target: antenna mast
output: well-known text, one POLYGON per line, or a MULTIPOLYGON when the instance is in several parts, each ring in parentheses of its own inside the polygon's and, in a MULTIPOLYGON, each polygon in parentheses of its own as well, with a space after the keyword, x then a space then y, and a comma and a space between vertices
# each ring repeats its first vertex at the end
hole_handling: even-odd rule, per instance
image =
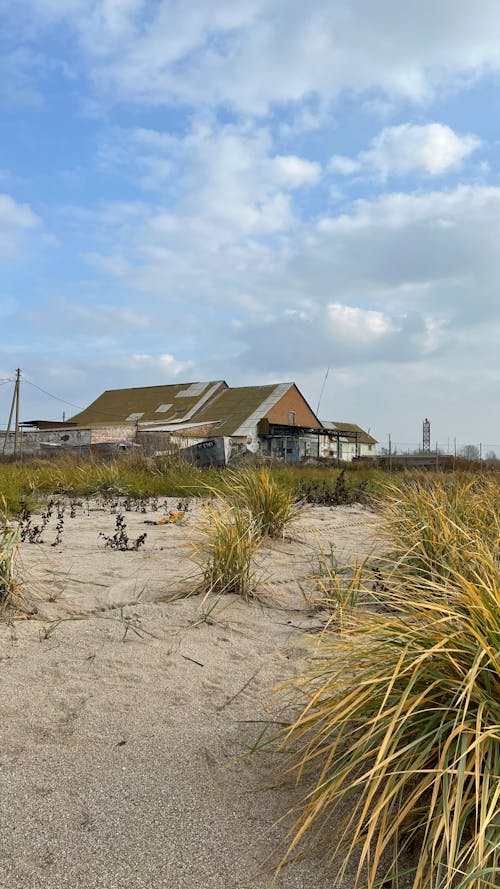
POLYGON ((430 421, 426 418, 423 423, 423 452, 426 453, 430 452, 430 421))
POLYGON ((317 418, 319 414, 319 410, 322 398, 326 384, 329 373, 330 367, 328 367, 326 371, 321 390, 318 401, 316 412, 316 413, 317 418))

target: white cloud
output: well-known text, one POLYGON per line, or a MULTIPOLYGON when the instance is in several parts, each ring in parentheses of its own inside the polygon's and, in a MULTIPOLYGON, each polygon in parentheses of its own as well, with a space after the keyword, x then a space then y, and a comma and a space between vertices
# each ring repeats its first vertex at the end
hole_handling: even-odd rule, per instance
MULTIPOLYGON (((89 216, 88 225, 95 240, 94 261, 128 292, 143 292, 158 303, 167 300, 171 308, 186 302, 195 312, 230 306, 232 318, 237 307, 246 325, 287 310, 309 313, 308 299, 315 305, 349 307, 336 310, 337 328, 365 335, 372 329, 385 329, 386 319, 415 312, 422 315, 423 353, 454 330, 493 315, 497 311, 500 280, 500 187, 468 186, 417 194, 391 193, 372 200, 359 200, 346 211, 306 222, 296 221, 293 232, 283 229, 269 239, 262 219, 258 225, 251 215, 259 212, 249 193, 234 186, 221 207, 212 208, 210 195, 217 193, 211 178, 208 187, 200 187, 198 204, 194 192, 176 215, 160 204, 149 207, 125 205, 121 223, 119 203, 89 216)), ((303 354, 316 356, 314 342, 307 342, 303 354)), ((268 206, 268 221, 273 219, 268 206)))
POLYGON ((34 212, 28 204, 22 204, 17 202, 10 196, 6 194, 0 194, 0 254, 7 254, 15 250, 18 245, 23 234, 35 229, 41 224, 41 220, 34 212))
POLYGON ((479 139, 472 135, 459 136, 448 126, 438 123, 420 125, 406 124, 384 128, 372 141, 370 150, 360 153, 359 160, 361 165, 372 167, 385 179, 392 175, 403 175, 420 169, 431 175, 439 175, 450 169, 458 168, 465 159, 481 144, 479 139))
POLYGON ((330 324, 340 336, 356 340, 374 340, 386 335, 391 332, 393 326, 388 318, 383 312, 366 310, 355 307, 343 305, 337 303, 327 306, 327 312, 330 324))
POLYGON ((107 171, 119 172, 170 199, 173 205, 168 211, 155 214, 150 223, 156 231, 161 227, 165 245, 174 244, 179 231, 190 227, 193 239, 209 239, 214 248, 223 243, 234 242, 246 237, 270 236, 291 229, 295 223, 292 198, 294 190, 315 186, 321 178, 321 164, 300 156, 275 154, 272 138, 267 128, 233 124, 219 125, 215 122, 203 120, 194 123, 186 134, 178 136, 163 132, 143 129, 111 131, 101 149, 101 163, 107 171))
POLYGON ((281 179, 284 185, 294 189, 304 185, 313 185, 317 183, 321 176, 321 165, 316 162, 312 162, 303 158, 293 155, 285 156, 279 155, 274 158, 274 163, 276 170, 278 182, 281 179))
POLYGON ((480 139, 473 135, 458 136, 449 126, 438 123, 419 125, 408 123, 384 128, 372 141, 368 150, 360 152, 355 159, 334 154, 329 163, 329 170, 344 176, 350 176, 361 172, 369 175, 374 172, 384 180, 394 176, 401 176, 418 171, 434 176, 442 174, 452 169, 458 169, 466 158, 481 145, 480 139))
MULTIPOLYGON (((130 356, 129 364, 138 368, 156 370, 169 377, 177 377, 179 374, 187 372, 194 366, 194 362, 176 359, 173 355, 167 353, 155 355, 144 353, 137 353, 130 356)), ((123 363, 128 363, 125 358, 123 363)))
POLYGON ((132 101, 140 103, 205 103, 260 114, 277 104, 302 103, 314 95, 327 103, 343 92, 382 92, 385 96, 424 102, 444 85, 499 68, 500 19, 496 0, 422 0, 417 4, 407 2, 350 0, 349 4, 321 0, 305 5, 302 0, 220 0, 215 4, 197 0, 182 4, 171 0, 63 0, 18 0, 9 16, 19 23, 20 34, 36 33, 37 28, 52 28, 61 25, 73 32, 80 46, 81 61, 94 81, 98 93, 109 101, 132 101))
POLYGON ((270 319, 257 320, 246 325, 239 332, 239 338, 247 346, 242 358, 247 368, 285 376, 288 369, 300 366, 300 373, 306 373, 318 368, 332 366, 338 369, 356 369, 374 362, 393 364, 419 363, 430 354, 439 354, 444 340, 430 335, 431 324, 421 313, 410 309, 402 313, 372 310, 341 303, 323 305, 318 303, 309 305, 307 312, 286 311, 270 319))
POLYGON ((340 155, 333 155, 329 163, 329 169, 333 172, 338 173, 342 175, 349 176, 359 171, 361 167, 360 162, 346 156, 340 155))

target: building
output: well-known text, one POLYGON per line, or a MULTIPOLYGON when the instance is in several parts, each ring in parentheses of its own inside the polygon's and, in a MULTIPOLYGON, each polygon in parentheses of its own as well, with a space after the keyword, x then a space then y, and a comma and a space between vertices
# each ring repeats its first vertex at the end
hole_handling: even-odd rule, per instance
MULTIPOLYGON (((97 450, 102 451, 140 446, 149 453, 183 452, 201 464, 212 462, 229 462, 235 455, 246 451, 293 463, 310 458, 331 458, 350 461, 356 456, 374 456, 376 440, 354 423, 320 422, 294 382, 230 388, 224 380, 210 381, 107 390, 88 406, 65 422, 33 421, 22 425, 18 452, 29 455, 61 449, 97 450)), ((11 434, 6 443, 6 454, 12 454, 14 441, 11 434)))
MULTIPOLYGON (((151 426, 159 426, 167 420, 187 423, 193 414, 228 385, 223 380, 215 381, 107 390, 86 408, 65 422, 33 421, 21 424, 19 440, 19 452, 28 455, 64 448, 90 449, 103 446, 114 447, 124 447, 139 443, 141 429, 151 426)), ((11 432, 6 443, 5 454, 13 454, 14 436, 11 432)))
POLYGON ((377 440, 356 424, 333 421, 322 421, 323 426, 327 433, 322 439, 322 446, 321 457, 350 462, 356 457, 375 457, 377 440))
POLYGON ((167 423, 163 428, 171 434, 172 440, 185 441, 186 447, 200 443, 208 438, 221 437, 231 440, 232 453, 246 450, 290 462, 296 462, 301 459, 319 456, 322 425, 295 384, 289 382, 269 385, 228 388, 222 390, 193 416, 188 424, 167 423))
MULTIPOLYGON (((322 425, 297 387, 293 382, 230 388, 224 380, 159 386, 130 388, 104 391, 94 402, 64 423, 33 422, 23 425, 22 440, 23 453, 32 454, 59 448, 99 449, 140 445, 150 452, 181 450, 202 445, 206 453, 208 441, 221 440, 226 462, 235 454, 246 450, 290 462, 320 455, 320 442, 324 432, 322 425)), ((12 442, 8 441, 7 453, 12 453, 12 442)))

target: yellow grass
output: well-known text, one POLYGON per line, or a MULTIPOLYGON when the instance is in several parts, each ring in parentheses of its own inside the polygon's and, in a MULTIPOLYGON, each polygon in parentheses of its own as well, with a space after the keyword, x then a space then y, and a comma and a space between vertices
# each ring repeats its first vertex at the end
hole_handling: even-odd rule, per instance
POLYGON ((271 470, 267 466, 258 468, 247 468, 236 471, 228 470, 224 477, 224 496, 230 502, 248 511, 256 530, 261 536, 274 538, 283 536, 286 528, 298 515, 301 509, 296 496, 293 492, 287 489, 274 478, 271 470))
POLYGON ((316 669, 296 683, 308 702, 283 739, 283 747, 293 750, 295 779, 309 788, 290 839, 289 858, 310 832, 328 837, 332 853, 340 855, 342 872, 351 860, 358 860, 358 884, 398 886, 404 872, 413 889, 484 889, 500 885, 500 575, 498 541, 498 486, 486 481, 468 485, 444 482, 392 493, 389 512, 392 517, 393 547, 392 575, 388 587, 377 593, 381 614, 362 607, 345 610, 341 635, 330 622, 318 644, 316 669))
POLYGON ((194 556, 201 570, 202 578, 194 591, 206 595, 233 593, 248 599, 255 594, 256 578, 253 560, 261 540, 255 521, 248 512, 237 505, 221 501, 207 508, 202 538, 193 542, 194 556))
POLYGON ((0 515, 0 619, 23 607, 24 601, 19 584, 16 580, 15 562, 19 546, 19 534, 17 529, 9 526, 7 519, 5 504, 2 505, 0 515))

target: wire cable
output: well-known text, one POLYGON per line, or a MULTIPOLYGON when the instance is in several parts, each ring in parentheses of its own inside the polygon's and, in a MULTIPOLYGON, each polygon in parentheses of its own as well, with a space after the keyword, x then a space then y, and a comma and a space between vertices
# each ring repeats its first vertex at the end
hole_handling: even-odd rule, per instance
POLYGON ((76 408, 79 410, 83 410, 86 409, 81 406, 66 400, 49 392, 36 384, 25 378, 23 378, 23 383, 26 383, 46 395, 60 402, 76 408))

